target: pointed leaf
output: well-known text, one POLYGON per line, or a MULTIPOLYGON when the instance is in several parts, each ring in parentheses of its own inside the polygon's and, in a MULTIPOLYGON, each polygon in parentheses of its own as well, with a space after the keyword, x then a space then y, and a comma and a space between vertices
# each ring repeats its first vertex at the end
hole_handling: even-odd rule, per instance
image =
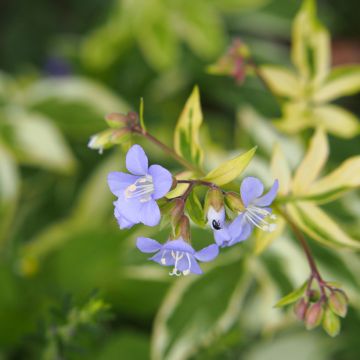
POLYGON ((271 168, 272 174, 274 179, 278 179, 279 183, 279 187, 278 194, 281 195, 285 195, 289 193, 291 182, 291 172, 286 158, 279 144, 275 144, 271 160, 271 168))
POLYGON ((282 307, 291 304, 295 302, 303 296, 307 286, 308 281, 305 281, 302 286, 290 293, 285 296, 278 301, 275 305, 275 307, 282 307))
POLYGON ((355 136, 360 133, 360 124, 359 120, 355 115, 344 109, 335 105, 325 105, 318 107, 314 108, 313 115, 314 121, 319 124, 323 126, 327 131, 337 136, 345 138, 350 138, 355 136))
POLYGON ((310 188, 308 194, 309 197, 316 199, 316 201, 326 202, 332 200, 334 200, 343 194, 344 192, 360 187, 360 156, 355 156, 350 158, 345 161, 336 169, 326 176, 314 182, 310 188))
POLYGON ((336 222, 332 219, 322 210, 311 202, 300 202, 296 204, 288 204, 287 209, 291 217, 295 222, 308 236, 326 246, 334 248, 347 248, 355 250, 360 250, 360 241, 352 238, 343 231, 336 222))
POLYGON ((39 114, 30 112, 25 112, 21 110, 16 110, 7 112, 7 117, 10 121, 13 133, 13 141, 11 145, 15 155, 21 163, 30 164, 57 171, 66 173, 70 173, 74 170, 76 163, 75 159, 72 154, 62 135, 59 131, 53 124, 51 120, 39 114))
POLYGON ((245 263, 244 259, 228 261, 206 272, 200 277, 193 276, 181 279, 175 283, 169 291, 159 311, 155 320, 152 342, 152 360, 172 360, 189 359, 196 355, 199 349, 223 334, 234 324, 240 313, 242 302, 247 292, 249 284, 249 272, 245 271, 245 263), (204 299, 213 299, 205 304, 204 299))
POLYGON ((316 17, 316 5, 314 0, 304 0, 303 4, 294 21, 292 33, 292 60, 294 64, 298 69, 303 79, 307 81, 313 80, 315 85, 319 85, 325 78, 329 72, 330 62, 330 41, 328 31, 321 25, 316 17))
POLYGON ((281 96, 292 98, 297 97, 300 93, 301 89, 300 84, 295 74, 285 68, 279 66, 269 65, 264 65, 260 67, 260 72, 265 81, 270 88, 274 94, 281 96))
POLYGON ((309 148, 303 160, 299 166, 294 176, 292 185, 292 189, 295 194, 302 194, 306 193, 308 189, 315 179, 319 176, 320 172, 325 164, 328 157, 328 141, 326 135, 322 129, 318 128, 315 133, 310 142, 309 148))
POLYGON ((360 65, 345 65, 333 69, 327 78, 324 84, 318 89, 314 95, 314 100, 317 102, 329 102, 341 97, 355 94, 360 91, 360 65))
POLYGON ((198 87, 197 86, 193 89, 192 93, 188 99, 178 121, 175 129, 174 140, 175 151, 189 161, 199 166, 202 166, 203 156, 203 151, 201 148, 199 140, 199 132, 203 119, 200 101, 200 96, 198 87))
POLYGON ((245 153, 240 155, 233 159, 226 161, 226 162, 210 172, 202 179, 206 181, 212 182, 220 186, 229 183, 238 177, 245 169, 253 157, 256 151, 257 146, 253 148, 245 153))
POLYGON ((202 205, 197 195, 194 190, 193 190, 187 199, 186 204, 186 209, 192 221, 201 227, 205 227, 205 222, 204 218, 205 218, 204 214, 204 210, 202 205))

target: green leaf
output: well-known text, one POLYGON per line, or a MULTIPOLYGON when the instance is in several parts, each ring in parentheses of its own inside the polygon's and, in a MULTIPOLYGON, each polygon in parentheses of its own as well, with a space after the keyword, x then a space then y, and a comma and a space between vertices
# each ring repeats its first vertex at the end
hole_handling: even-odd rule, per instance
POLYGON ((315 107, 312 116, 315 122, 323 126, 328 132, 340 137, 345 138, 352 138, 360 133, 360 124, 359 120, 355 115, 344 109, 335 105, 322 105, 324 106, 315 107))
POLYGON ((204 214, 204 210, 202 205, 197 195, 194 190, 193 190, 187 199, 186 204, 186 209, 192 221, 201 227, 205 226, 204 214))
POLYGON ((210 0, 219 10, 228 12, 241 11, 245 11, 254 10, 262 6, 263 6, 269 2, 269 0, 210 0))
POLYGON ((17 167, 15 160, 7 149, 0 143, 0 249, 4 240, 8 239, 8 231, 14 218, 16 209, 19 187, 19 176, 17 167))
POLYGON ((175 129, 174 142, 175 151, 189 161, 201 167, 203 159, 203 151, 201 148, 199 140, 199 133, 203 118, 200 101, 200 96, 198 87, 196 85, 187 101, 183 110, 179 118, 175 129))
POLYGON ((360 65, 345 65, 333 69, 327 78, 324 83, 315 93, 313 99, 317 102, 329 102, 341 97, 355 94, 360 91, 360 65))
POLYGON ((227 161, 221 165, 217 168, 209 172, 203 179, 203 180, 207 181, 212 182, 220 186, 229 183, 238 177, 245 169, 253 157, 256 151, 257 147, 253 147, 253 148, 245 153, 238 156, 237 157, 227 161))
POLYGON ((178 280, 169 291, 161 307, 155 320, 152 342, 152 359, 161 360, 187 359, 191 358, 204 346, 226 332, 236 321, 240 313, 242 302, 247 292, 249 284, 249 272, 245 270, 245 259, 231 260, 227 259, 222 265, 205 272, 201 277, 192 276, 178 280))
POLYGON ((66 78, 51 78, 38 81, 31 86, 27 88, 27 92, 25 97, 27 106, 36 106, 50 100, 55 100, 63 105, 64 104, 75 103, 82 103, 94 110, 102 117, 106 114, 113 111, 120 112, 126 112, 129 107, 125 102, 107 88, 95 81, 82 77, 73 76, 66 78))
POLYGON ((326 135, 322 128, 318 128, 312 138, 307 152, 303 160, 295 172, 292 184, 292 190, 294 194, 306 194, 310 186, 319 175, 325 164, 328 158, 329 149, 327 136, 326 135))
POLYGON ((343 231, 336 222, 329 217, 325 212, 311 202, 297 202, 299 203, 287 205, 287 210, 292 218, 296 223, 308 236, 326 246, 339 249, 340 248, 347 248, 355 250, 360 250, 360 241, 352 238, 343 231))
POLYGON ((275 144, 272 155, 271 162, 271 171, 274 179, 278 179, 279 183, 279 189, 278 191, 279 195, 285 195, 289 192, 291 184, 291 173, 288 162, 282 149, 279 144, 275 144))
POLYGON ((175 33, 173 24, 171 23, 171 19, 168 15, 167 10, 160 2, 151 0, 142 1, 142 4, 138 4, 138 8, 137 12, 141 14, 141 23, 135 29, 136 38, 145 57, 154 68, 160 71, 171 68, 176 62, 178 58, 179 46, 179 42, 175 33))
POLYGON ((299 81, 294 73, 290 71, 285 68, 279 66, 269 65, 264 65, 260 67, 260 72, 266 83, 270 88, 274 94, 285 97, 294 98, 300 95, 301 87, 299 81))
POLYGON ((54 125, 51 120, 39 114, 30 112, 26 112, 20 109, 16 109, 7 112, 7 119, 11 124, 13 135, 13 139, 11 144, 14 154, 21 163, 39 166, 48 169, 65 173, 70 173, 74 171, 76 165, 76 161, 71 152, 62 135, 54 125))
POLYGON ((302 77, 306 81, 313 81, 315 85, 319 85, 326 77, 329 71, 330 63, 330 41, 328 31, 321 25, 316 17, 316 5, 314 0, 305 0, 293 23, 292 38, 292 52, 291 54, 293 63, 298 69, 302 77))
POLYGON ((218 55, 224 48, 226 37, 223 25, 218 12, 206 1, 182 1, 177 3, 179 7, 177 10, 178 15, 177 22, 172 24, 177 30, 177 35, 187 43, 194 53, 203 58, 208 59, 218 55))
POLYGON ((102 349, 93 357, 89 354, 90 357, 89 360, 102 360, 123 359, 146 360, 150 359, 149 354, 149 342, 148 338, 144 335, 138 332, 126 330, 127 331, 121 330, 120 332, 115 334, 111 335, 109 340, 107 336, 106 342, 102 349))
POLYGON ((287 305, 291 304, 295 302, 303 296, 307 286, 308 281, 305 281, 302 286, 290 293, 285 296, 278 301, 275 305, 275 307, 283 307, 287 305))
POLYGON ((346 160, 336 169, 326 176, 314 182, 308 191, 307 196, 315 201, 325 203, 336 199, 348 191, 360 187, 360 156, 355 156, 346 160))
POLYGON ((325 312, 323 320, 322 325, 325 331, 332 337, 333 337, 337 336, 340 332, 341 326, 340 321, 338 316, 332 312, 332 310, 328 307, 325 312))
POLYGON ((23 246, 21 250, 21 257, 19 261, 21 271, 26 273, 27 265, 34 262, 36 263, 39 259, 46 256, 50 253, 61 247, 70 238, 69 234, 73 234, 85 229, 93 228, 102 224, 111 212, 113 196, 109 190, 107 184, 106 179, 109 172, 117 170, 118 166, 118 153, 108 158, 96 169, 83 188, 72 210, 70 216, 46 227, 27 242, 23 246))
MULTIPOLYGON (((166 198, 170 199, 173 198, 180 196, 185 192, 189 185, 187 184, 179 183, 181 184, 177 184, 177 186, 166 195, 166 198)), ((176 175, 175 178, 178 180, 188 180, 192 178, 194 178, 194 173, 190 171, 185 171, 176 175)))

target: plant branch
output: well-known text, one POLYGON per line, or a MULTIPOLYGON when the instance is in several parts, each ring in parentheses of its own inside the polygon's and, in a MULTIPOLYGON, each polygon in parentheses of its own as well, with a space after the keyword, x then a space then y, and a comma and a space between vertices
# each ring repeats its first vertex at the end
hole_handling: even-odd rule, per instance
POLYGON ((160 148, 167 154, 177 161, 180 164, 189 170, 204 175, 203 171, 195 165, 194 165, 179 155, 172 149, 145 130, 139 126, 137 126, 132 128, 133 132, 140 135, 144 137, 160 148))
POLYGON ((315 262, 314 258, 312 254, 309 246, 303 234, 287 213, 278 206, 273 206, 283 217, 286 220, 295 236, 300 243, 305 253, 311 272, 309 283, 309 288, 310 290, 312 280, 315 279, 318 283, 322 296, 326 296, 325 295, 324 287, 328 287, 326 283, 322 278, 315 262))

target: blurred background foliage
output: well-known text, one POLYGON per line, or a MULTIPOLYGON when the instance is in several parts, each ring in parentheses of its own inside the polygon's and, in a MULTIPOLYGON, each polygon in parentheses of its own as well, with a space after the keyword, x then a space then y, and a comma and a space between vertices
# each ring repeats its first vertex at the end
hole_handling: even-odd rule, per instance
MULTIPOLYGON (((280 142, 292 167, 296 168, 304 153, 304 147, 312 132, 286 137, 276 132, 267 120, 280 117, 280 109, 274 97, 266 91, 259 80, 250 78, 239 88, 232 79, 208 75, 204 69, 223 53, 234 36, 239 37, 248 44, 257 61, 288 66, 291 22, 300 6, 300 0, 67 0, 5 1, 0 4, 0 359, 149 359, 151 353, 154 359, 273 359, 277 358, 350 360, 359 358, 359 255, 324 248, 311 241, 311 245, 326 279, 340 281, 350 296, 352 305, 340 336, 333 341, 320 331, 306 332, 290 312, 272 308, 277 299, 302 283, 309 272, 304 257, 296 242, 286 233, 259 257, 250 256, 254 246, 251 241, 227 251, 206 269, 204 276, 173 280, 165 270, 147 263, 134 247, 136 236, 145 232, 150 235, 158 231, 138 228, 120 232, 112 215, 112 197, 107 188, 106 173, 123 167, 123 155, 119 148, 100 156, 87 148, 89 136, 104 128, 103 115, 113 111, 124 112, 138 108, 140 96, 145 99, 145 119, 150 132, 171 145, 172 132, 181 109, 194 84, 199 84, 205 120, 202 142, 206 145, 205 162, 209 169, 229 156, 228 152, 258 144, 258 153, 247 173, 257 175, 270 184, 269 159, 274 141, 280 142), (88 296, 95 289, 99 290, 101 301, 88 296), (75 301, 61 304, 69 293, 75 301), (100 319, 96 316, 104 311, 111 315, 100 319)), ((358 1, 319 1, 319 17, 332 33, 332 60, 334 65, 360 62, 359 17, 360 5, 358 1)), ((324 208, 344 223, 349 233, 359 239, 360 194, 354 192, 324 208)), ((335 169, 344 159, 359 152, 359 137, 344 140, 330 136, 331 153, 326 170, 335 169)), ((156 149, 144 143, 151 159, 173 170, 178 166, 156 149)), ((359 96, 336 101, 356 114, 360 113, 359 96)), ((205 244, 211 241, 211 233, 196 229, 192 236, 205 244)), ((163 230, 159 238, 167 238, 163 230)))

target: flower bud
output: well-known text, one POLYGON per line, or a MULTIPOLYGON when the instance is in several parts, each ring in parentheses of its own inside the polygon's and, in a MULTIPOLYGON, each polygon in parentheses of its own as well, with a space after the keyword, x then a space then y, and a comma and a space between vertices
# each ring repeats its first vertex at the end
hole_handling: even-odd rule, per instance
POLYGON ((311 303, 312 302, 317 302, 320 298, 320 292, 316 289, 311 289, 309 292, 308 296, 311 303))
POLYGON ((297 318, 302 321, 303 320, 304 320, 307 309, 309 304, 306 302, 305 298, 301 298, 295 305, 294 307, 294 311, 297 318))
POLYGON ((123 114, 114 112, 109 114, 105 116, 105 119, 108 125, 112 128, 119 128, 123 127, 127 125, 133 125, 137 123, 138 123, 138 114, 135 112, 128 112, 128 114, 123 114))
POLYGON ((184 214, 185 203, 184 200, 179 198, 180 199, 175 199, 171 201, 173 205, 171 210, 170 213, 171 222, 173 227, 176 227, 178 224, 181 218, 184 214))
POLYGON ((219 188, 210 188, 207 193, 206 195, 204 209, 204 210, 206 214, 211 206, 216 212, 222 211, 220 210, 224 207, 224 200, 222 192, 219 188))
POLYGON ((241 199, 240 195, 234 192, 227 192, 225 195, 225 202, 228 207, 233 211, 236 213, 245 211, 245 207, 241 199))
POLYGON ((308 330, 312 329, 316 327, 320 324, 323 317, 324 312, 323 308, 322 303, 320 300, 319 302, 315 303, 310 306, 306 312, 305 317, 305 323, 306 327, 308 330))
POLYGON ((128 115, 123 114, 114 112, 114 113, 107 114, 105 117, 105 119, 108 125, 112 128, 118 128, 123 126, 127 124, 128 120, 128 115))
POLYGON ((116 144, 120 144, 128 139, 130 133, 126 127, 122 129, 108 129, 92 136, 88 143, 88 147, 95 150, 98 150, 101 155, 104 149, 110 148, 112 146, 116 144))
POLYGON ((327 307, 325 311, 324 318, 322 324, 323 327, 326 332, 332 337, 334 337, 338 335, 340 331, 341 326, 339 318, 336 314, 334 314, 330 307, 327 307))
POLYGON ((185 215, 183 215, 180 219, 178 225, 175 229, 175 238, 182 237, 184 241, 189 242, 190 240, 190 225, 189 218, 185 215))
POLYGON ((332 291, 329 297, 329 306, 334 313, 342 317, 346 317, 347 310, 348 300, 344 292, 343 292, 339 290, 336 290, 332 291))

